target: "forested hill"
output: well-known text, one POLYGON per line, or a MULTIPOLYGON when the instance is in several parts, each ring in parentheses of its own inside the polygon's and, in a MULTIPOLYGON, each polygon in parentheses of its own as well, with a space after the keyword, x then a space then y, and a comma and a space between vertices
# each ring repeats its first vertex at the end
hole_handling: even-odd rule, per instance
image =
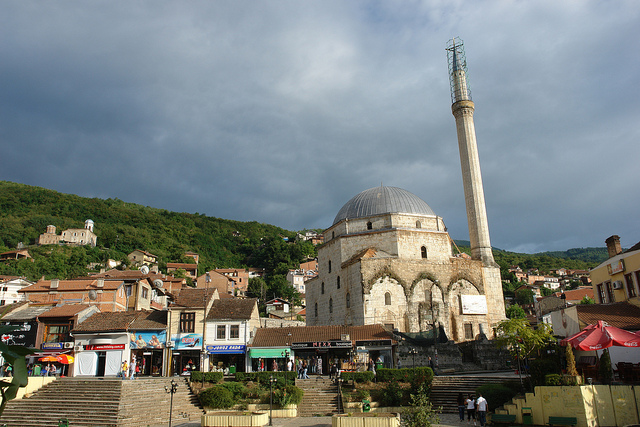
MULTIPOLYGON (((85 198, 27 185, 0 181, 0 251, 14 250, 20 241, 28 246, 33 245, 40 234, 44 233, 47 225, 56 225, 58 234, 68 228, 82 228, 86 219, 93 219, 99 247, 93 250, 86 248, 79 256, 90 262, 104 261, 104 258, 124 259, 133 249, 142 249, 159 256, 161 263, 182 261, 185 251, 194 251, 200 255, 200 269, 231 267, 263 267, 272 270, 282 263, 294 265, 307 255, 314 256, 315 250, 310 243, 303 242, 287 245, 283 238, 293 239, 296 233, 275 226, 253 222, 243 222, 210 217, 200 214, 178 213, 124 202, 118 199, 85 198)), ((65 253, 61 257, 71 256, 70 250, 59 250, 65 253)), ((46 248, 35 248, 36 256, 46 248)))
MULTIPOLYGON (((194 251, 200 255, 199 272, 214 268, 233 267, 257 267, 281 275, 307 257, 315 255, 315 248, 308 242, 286 243, 284 239, 294 240, 295 232, 266 224, 219 219, 200 214, 178 213, 124 202, 118 199, 85 198, 27 185, 0 181, 0 252, 15 249, 20 242, 29 247, 35 262, 23 261, 0 264, 0 274, 24 275, 32 279, 42 276, 64 278, 86 274, 88 263, 103 262, 107 259, 126 260, 126 255, 135 249, 145 250, 159 256, 161 269, 167 262, 188 261, 183 256, 186 251, 194 251), (98 248, 81 247, 33 246, 39 235, 44 233, 47 225, 56 225, 58 234, 68 228, 83 228, 85 219, 92 219, 95 223, 94 231, 98 237, 98 248)), ((606 248, 569 249, 565 252, 550 252, 528 255, 494 249, 494 257, 505 272, 510 265, 518 265, 523 269, 538 268, 541 272, 556 268, 588 269, 607 259, 606 248)), ((461 250, 469 254, 468 241, 455 241, 461 250)))

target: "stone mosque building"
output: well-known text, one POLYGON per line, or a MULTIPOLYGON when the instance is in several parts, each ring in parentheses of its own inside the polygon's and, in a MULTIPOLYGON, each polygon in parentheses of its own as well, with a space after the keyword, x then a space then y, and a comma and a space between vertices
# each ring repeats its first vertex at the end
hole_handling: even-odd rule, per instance
POLYGON ((324 243, 318 250, 318 277, 307 283, 307 325, 358 325, 381 324, 404 333, 426 332, 433 329, 444 330, 448 338, 458 342, 472 340, 483 333, 491 339, 496 324, 506 318, 499 268, 492 256, 473 120, 474 107, 466 81, 466 67, 462 45, 455 38, 447 47, 453 104, 452 110, 456 120, 471 246, 471 257, 453 254, 452 243, 443 219, 425 202, 413 194, 400 188, 380 186, 363 191, 352 198, 338 212, 331 226, 324 233, 324 243))

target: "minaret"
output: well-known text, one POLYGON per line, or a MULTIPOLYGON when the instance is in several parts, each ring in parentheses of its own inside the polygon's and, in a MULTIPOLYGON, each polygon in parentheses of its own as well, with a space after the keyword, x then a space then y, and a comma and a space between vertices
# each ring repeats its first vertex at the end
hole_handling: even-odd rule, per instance
POLYGON ((473 117, 474 107, 466 76, 466 60, 462 40, 454 38, 447 43, 447 49, 453 115, 455 115, 467 214, 471 248, 472 259, 481 260, 485 266, 495 266, 495 262, 492 254, 482 180, 473 117))

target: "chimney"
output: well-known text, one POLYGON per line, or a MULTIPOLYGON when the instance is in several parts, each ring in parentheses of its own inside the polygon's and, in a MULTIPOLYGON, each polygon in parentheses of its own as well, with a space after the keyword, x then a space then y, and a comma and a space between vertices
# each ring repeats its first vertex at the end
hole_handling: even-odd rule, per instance
POLYGON ((104 288, 104 278, 101 278, 97 279, 97 287, 100 288, 104 288))
POLYGON ((50 289, 57 289, 59 285, 59 279, 52 279, 50 283, 50 289))
POLYGON ((606 245, 607 247, 609 259, 623 252, 620 243, 620 237, 617 235, 613 235, 605 240, 606 245))

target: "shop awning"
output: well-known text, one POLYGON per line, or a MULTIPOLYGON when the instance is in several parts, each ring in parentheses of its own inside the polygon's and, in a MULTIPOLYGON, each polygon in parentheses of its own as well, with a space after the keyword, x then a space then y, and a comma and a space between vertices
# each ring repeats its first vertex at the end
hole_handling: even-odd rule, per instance
POLYGON ((290 348, 250 348, 250 358, 280 358, 285 357, 281 354, 286 351, 290 351, 290 348))

